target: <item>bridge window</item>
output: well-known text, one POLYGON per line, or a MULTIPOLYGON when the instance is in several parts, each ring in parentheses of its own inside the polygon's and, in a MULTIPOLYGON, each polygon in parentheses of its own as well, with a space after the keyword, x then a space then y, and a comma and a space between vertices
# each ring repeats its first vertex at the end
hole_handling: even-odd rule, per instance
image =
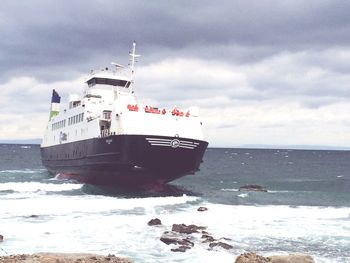
POLYGON ((130 86, 130 82, 128 81, 116 79, 100 78, 92 78, 87 82, 89 87, 91 87, 97 84, 102 84, 116 86, 124 87, 128 88, 130 86))

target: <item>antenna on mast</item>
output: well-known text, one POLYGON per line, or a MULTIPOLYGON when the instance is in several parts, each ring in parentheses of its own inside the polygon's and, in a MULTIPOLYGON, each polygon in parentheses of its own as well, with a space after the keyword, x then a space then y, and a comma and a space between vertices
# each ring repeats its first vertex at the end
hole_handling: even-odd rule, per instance
POLYGON ((110 63, 116 67, 116 69, 120 68, 124 68, 124 66, 120 64, 113 62, 110 63))
POLYGON ((130 57, 131 55, 131 59, 130 62, 131 60, 130 66, 132 77, 132 83, 134 79, 135 63, 137 62, 136 58, 141 56, 135 53, 136 49, 136 43, 134 40, 133 45, 132 52, 129 52, 130 57))

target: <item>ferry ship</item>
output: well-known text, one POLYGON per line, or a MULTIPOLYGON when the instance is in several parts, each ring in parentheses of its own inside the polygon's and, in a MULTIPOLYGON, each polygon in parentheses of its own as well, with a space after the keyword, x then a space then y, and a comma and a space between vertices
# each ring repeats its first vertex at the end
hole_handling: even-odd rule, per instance
POLYGON ((61 98, 55 89, 52 93, 50 117, 41 146, 42 163, 50 173, 92 184, 118 184, 131 186, 149 184, 164 184, 186 175, 193 174, 198 170, 208 143, 204 138, 202 130, 202 123, 197 106, 186 109, 180 109, 176 107, 168 109, 139 103, 134 93, 134 73, 136 58, 140 56, 135 53, 136 43, 133 43, 129 68, 112 62, 113 69, 106 68, 92 71, 87 78, 82 95, 70 95, 68 103, 61 106, 61 98))

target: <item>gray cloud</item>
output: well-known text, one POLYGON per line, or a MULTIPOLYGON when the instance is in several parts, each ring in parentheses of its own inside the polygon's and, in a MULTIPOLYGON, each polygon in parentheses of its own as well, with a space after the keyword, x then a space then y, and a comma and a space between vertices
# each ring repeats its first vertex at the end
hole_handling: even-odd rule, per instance
POLYGON ((136 72, 137 95, 163 107, 199 105, 203 114, 204 122, 208 124, 208 133, 221 142, 254 143, 258 135, 285 143, 286 137, 293 143, 304 143, 315 138, 324 144, 333 143, 329 138, 344 138, 341 143, 346 143, 348 132, 342 132, 349 113, 347 102, 350 97, 350 19, 348 19, 349 1, 319 0, 274 1, 270 0, 224 0, 220 1, 202 0, 179 1, 161 0, 146 1, 142 0, 95 0, 89 1, 79 0, 67 1, 40 0, 22 1, 2 0, 0 12, 0 75, 4 84, 0 86, 2 93, 0 100, 3 110, 0 114, 0 127, 8 127, 0 132, 1 137, 12 136, 19 130, 18 124, 34 127, 29 136, 41 137, 42 125, 46 122, 51 89, 56 88, 64 98, 71 92, 79 92, 81 88, 78 78, 93 68, 107 66, 112 61, 128 64, 128 55, 133 39, 138 42, 138 51, 142 56, 136 72), (305 130, 308 126, 316 135, 305 136, 305 130), (280 129, 279 138, 273 131, 274 127, 280 129), (233 127, 236 133, 222 133, 233 127), (338 136, 333 136, 334 130, 339 130, 338 136), (289 135, 290 129, 294 131, 293 138, 289 135), (217 128, 222 132, 217 137, 217 128))
POLYGON ((170 1, 114 1, 110 0, 100 1, 45 1, 41 0, 25 1, 16 1, 4 0, 0 12, 0 29, 2 33, 2 40, 0 44, 0 53, 3 62, 0 67, 2 77, 25 74, 48 80, 56 80, 61 77, 69 78, 93 66, 109 62, 111 58, 124 58, 133 40, 140 42, 140 51, 144 54, 143 63, 149 63, 158 59, 162 56, 172 57, 185 56, 233 61, 247 63, 286 50, 322 49, 331 46, 347 46, 350 41, 348 11, 350 7, 350 1, 274 1, 270 0, 258 1, 170 1), (60 72, 57 76, 52 72, 60 72))

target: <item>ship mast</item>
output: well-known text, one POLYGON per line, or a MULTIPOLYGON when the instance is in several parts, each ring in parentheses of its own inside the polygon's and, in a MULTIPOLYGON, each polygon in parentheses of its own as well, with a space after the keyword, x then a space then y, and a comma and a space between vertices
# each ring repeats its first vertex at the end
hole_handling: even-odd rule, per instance
POLYGON ((129 52, 129 54, 131 57, 130 62, 131 78, 131 83, 134 84, 134 79, 135 63, 137 62, 136 58, 141 56, 135 53, 136 49, 136 43, 134 40, 133 45, 132 52, 129 52))

